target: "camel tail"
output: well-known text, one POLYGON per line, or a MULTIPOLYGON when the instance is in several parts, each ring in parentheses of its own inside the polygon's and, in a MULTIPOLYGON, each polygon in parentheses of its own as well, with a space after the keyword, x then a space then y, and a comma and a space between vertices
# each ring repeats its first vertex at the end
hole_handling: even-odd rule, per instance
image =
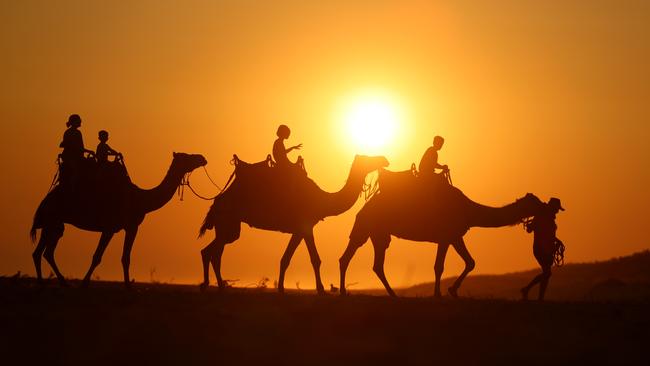
POLYGON ((30 231, 30 238, 33 244, 34 243, 36 242, 37 230, 35 223, 35 221, 30 231))
POLYGON ((206 216, 201 227, 200 228, 198 237, 200 238, 204 235, 206 231, 212 228, 212 225, 209 223, 208 218, 207 216, 206 216))
POLYGON ((36 231, 38 230, 40 222, 40 216, 41 206, 38 206, 38 209, 34 215, 34 219, 32 222, 32 227, 29 231, 29 237, 32 241, 32 243, 36 243, 36 231))
POLYGON ((37 229, 42 226, 40 225, 42 220, 41 218, 42 214, 42 212, 45 200, 39 205, 34 215, 33 222, 32 226, 30 230, 30 238, 33 243, 36 243, 37 229))
POLYGON ((214 226, 213 221, 213 217, 215 213, 214 210, 214 204, 210 209, 206 215, 200 228, 198 238, 199 236, 199 238, 203 236, 207 230, 212 229, 214 226))

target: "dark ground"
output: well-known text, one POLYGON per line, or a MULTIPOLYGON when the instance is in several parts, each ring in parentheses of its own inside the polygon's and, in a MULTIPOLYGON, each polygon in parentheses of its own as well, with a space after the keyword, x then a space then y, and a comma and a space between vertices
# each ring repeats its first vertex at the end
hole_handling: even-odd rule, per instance
POLYGON ((132 291, 126 291, 119 283, 97 282, 88 289, 77 288, 79 282, 73 282, 71 288, 60 288, 51 282, 41 288, 31 279, 1 278, 0 283, 0 364, 85 365, 251 364, 306 365, 373 364, 399 365, 408 364, 437 365, 510 364, 637 364, 647 362, 647 350, 650 343, 650 304, 646 302, 607 303, 585 302, 554 302, 542 303, 501 300, 398 298, 358 295, 341 298, 337 296, 317 296, 307 292, 279 295, 271 291, 232 289, 223 294, 214 289, 201 294, 196 286, 136 284, 132 291))

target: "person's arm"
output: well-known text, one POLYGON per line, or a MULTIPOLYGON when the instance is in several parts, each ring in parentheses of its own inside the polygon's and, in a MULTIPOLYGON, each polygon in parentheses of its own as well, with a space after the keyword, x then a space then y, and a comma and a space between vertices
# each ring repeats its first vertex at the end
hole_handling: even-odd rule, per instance
POLYGON ((86 149, 84 144, 82 135, 80 131, 78 130, 76 130, 75 134, 79 144, 84 153, 88 153, 91 156, 95 156, 95 151, 87 149, 86 149))
POLYGON ((533 218, 533 220, 526 226, 526 230, 529 234, 537 229, 537 218, 533 218))
POLYGON ((299 144, 294 146, 293 146, 285 150, 285 153, 289 153, 291 151, 295 149, 297 150, 301 149, 302 145, 302 143, 299 144))
POLYGON ((116 151, 110 147, 111 146, 106 145, 107 151, 107 155, 114 156, 120 155, 118 154, 120 153, 116 151))

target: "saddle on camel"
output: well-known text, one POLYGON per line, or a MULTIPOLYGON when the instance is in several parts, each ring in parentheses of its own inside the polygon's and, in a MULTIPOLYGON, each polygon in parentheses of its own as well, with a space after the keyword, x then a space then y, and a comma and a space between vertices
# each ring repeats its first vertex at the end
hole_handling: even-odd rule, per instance
POLYGON ((404 200, 425 201, 430 204, 432 200, 440 199, 447 193, 451 191, 457 190, 452 184, 449 169, 439 173, 420 174, 416 169, 415 164, 411 164, 411 169, 397 172, 391 171, 384 169, 379 169, 379 173, 377 183, 377 192, 404 200))
POLYGON ((296 165, 282 167, 277 165, 269 154, 265 160, 255 163, 249 163, 240 159, 237 155, 233 155, 232 164, 236 167, 233 176, 236 184, 227 184, 227 188, 231 189, 230 195, 239 196, 238 202, 227 201, 232 204, 223 205, 227 200, 220 202, 223 197, 217 196, 213 208, 218 207, 222 215, 230 215, 234 212, 252 227, 268 230, 280 229, 281 232, 290 233, 294 231, 294 223, 305 214, 306 202, 309 201, 321 191, 317 184, 308 177, 301 158, 296 165), (269 215, 268 212, 276 212, 276 215, 269 215), (243 211, 242 207, 248 208, 243 211))

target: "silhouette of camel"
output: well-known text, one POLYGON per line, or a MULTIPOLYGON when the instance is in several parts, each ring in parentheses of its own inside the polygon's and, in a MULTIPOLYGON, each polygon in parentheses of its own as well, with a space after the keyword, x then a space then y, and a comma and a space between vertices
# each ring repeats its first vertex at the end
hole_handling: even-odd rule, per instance
POLYGON ((101 232, 101 236, 89 269, 83 280, 83 285, 87 286, 94 270, 100 263, 103 254, 114 234, 123 229, 126 231, 122 259, 125 286, 130 287, 129 272, 130 254, 139 226, 143 221, 146 214, 162 207, 170 200, 181 183, 184 175, 208 163, 203 156, 180 153, 174 153, 170 168, 161 183, 153 189, 144 190, 129 182, 124 183, 119 189, 111 189, 109 200, 105 196, 107 192, 105 188, 98 185, 88 184, 81 186, 73 196, 67 193, 65 185, 57 185, 43 200, 36 211, 31 232, 32 241, 36 240, 37 229, 43 229, 33 256, 38 281, 42 282, 41 257, 45 257, 58 279, 61 285, 66 286, 66 281, 55 263, 54 254, 58 242, 64 231, 64 223, 71 224, 83 230, 101 232))
POLYGON ((466 247, 463 236, 472 227, 501 227, 519 223, 522 219, 532 216, 541 209, 543 203, 534 195, 530 193, 513 203, 500 208, 489 207, 473 202, 458 189, 445 183, 440 176, 432 176, 428 179, 421 177, 415 178, 410 171, 397 173, 380 169, 379 182, 379 192, 372 197, 357 214, 348 245, 340 260, 340 293, 345 296, 345 273, 354 254, 370 237, 374 248, 374 262, 373 269, 390 295, 395 296, 386 278, 384 271, 385 252, 391 242, 391 235, 405 239, 438 243, 437 257, 434 268, 435 272, 435 297, 441 297, 440 280, 443 272, 445 257, 450 244, 465 262, 465 269, 448 290, 452 296, 457 297, 457 291, 463 280, 476 264, 466 247))
POLYGON ((283 232, 292 234, 280 263, 280 271, 277 287, 280 292, 284 292, 284 279, 286 270, 297 247, 304 238, 315 274, 317 291, 321 294, 325 292, 321 279, 319 270, 321 262, 316 247, 313 234, 313 227, 326 217, 339 215, 351 208, 361 193, 366 175, 372 171, 388 165, 386 158, 380 156, 372 157, 356 155, 354 159, 347 181, 343 188, 335 193, 329 193, 322 190, 299 169, 270 168, 270 157, 265 161, 254 164, 248 164, 235 158, 235 180, 223 193, 216 197, 200 229, 200 237, 209 229, 215 228, 215 239, 201 251, 204 279, 201 289, 209 287, 209 266, 211 262, 220 289, 226 289, 226 284, 222 278, 220 270, 222 253, 226 244, 234 242, 240 235, 240 227, 243 222, 260 229, 283 232))

